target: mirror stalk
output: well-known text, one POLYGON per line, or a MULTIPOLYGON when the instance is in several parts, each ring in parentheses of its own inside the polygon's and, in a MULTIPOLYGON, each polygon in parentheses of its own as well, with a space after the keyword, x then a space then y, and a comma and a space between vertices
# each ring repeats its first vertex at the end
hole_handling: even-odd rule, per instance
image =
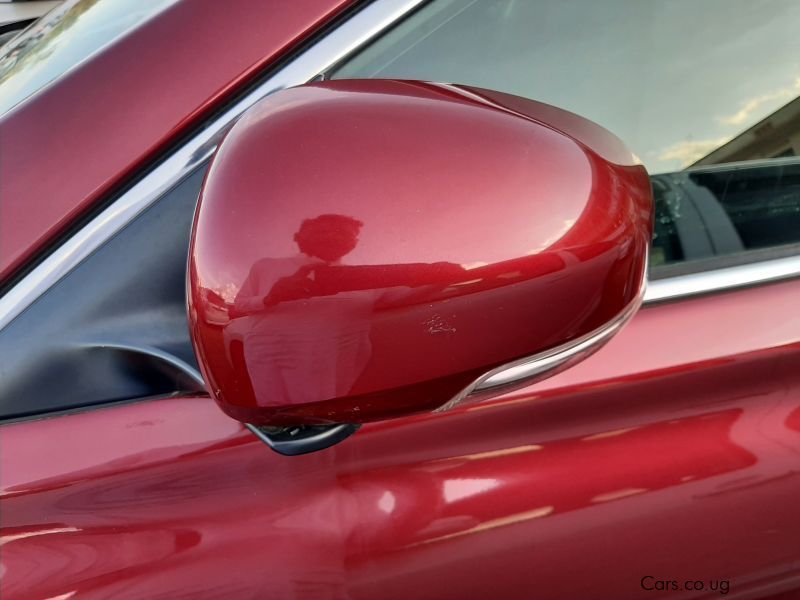
POLYGON ((263 442, 277 453, 287 456, 295 456, 309 453, 325 449, 342 441, 357 431, 361 425, 355 424, 307 425, 284 427, 258 426, 248 423, 244 425, 263 442))

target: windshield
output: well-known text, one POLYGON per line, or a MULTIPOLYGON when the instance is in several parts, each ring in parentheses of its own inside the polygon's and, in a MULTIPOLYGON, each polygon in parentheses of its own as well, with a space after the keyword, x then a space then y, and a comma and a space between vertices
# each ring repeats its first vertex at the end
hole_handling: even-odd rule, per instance
POLYGON ((0 116, 104 47, 177 0, 76 0, 67 0, 0 48, 0 116))

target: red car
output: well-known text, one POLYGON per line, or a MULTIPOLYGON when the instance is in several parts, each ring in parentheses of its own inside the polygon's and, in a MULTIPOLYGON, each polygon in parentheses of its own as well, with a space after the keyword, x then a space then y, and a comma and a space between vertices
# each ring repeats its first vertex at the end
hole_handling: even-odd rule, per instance
POLYGON ((800 4, 791 0, 672 3, 550 1, 278 0, 65 0, 38 20, 2 23, 0 61, 0 582, 3 598, 601 598, 800 597, 800 159, 800 4))

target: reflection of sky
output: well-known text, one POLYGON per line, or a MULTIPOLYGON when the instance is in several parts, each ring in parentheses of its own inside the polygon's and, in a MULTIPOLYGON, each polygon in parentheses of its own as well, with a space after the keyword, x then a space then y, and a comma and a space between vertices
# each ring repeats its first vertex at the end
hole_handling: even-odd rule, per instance
MULTIPOLYGON (((399 29, 400 42, 381 57, 380 45, 339 72, 336 77, 374 76, 437 80, 479 86, 514 93, 559 106, 590 118, 619 135, 652 172, 674 171, 710 152, 800 94, 800 2, 789 0, 677 0, 662 2, 627 0, 588 2, 583 0, 502 0, 495 3, 477 2, 420 41, 399 29), (402 52, 414 40, 416 45, 402 52)), ((436 3, 419 17, 435 13, 436 3)))
POLYGON ((4 113, 27 97, 81 62, 150 16, 173 4, 176 0, 84 0, 68 0, 6 46, 0 58, 0 114, 4 113))

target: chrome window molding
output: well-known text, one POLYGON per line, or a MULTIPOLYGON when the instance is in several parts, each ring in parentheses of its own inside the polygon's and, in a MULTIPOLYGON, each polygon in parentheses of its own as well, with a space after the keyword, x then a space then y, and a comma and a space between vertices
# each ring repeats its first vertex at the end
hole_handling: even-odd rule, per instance
POLYGON ((70 272, 86 258, 211 156, 225 131, 244 112, 262 98, 276 91, 308 82, 360 48, 421 4, 425 0, 376 0, 360 10, 270 76, 262 83, 219 116, 205 124, 204 128, 155 167, 120 197, 55 250, 4 295, 0 299, 0 331, 4 328, 56 283, 70 272))
POLYGON ((684 298, 713 292, 729 290, 788 279, 800 276, 800 256, 791 256, 677 276, 649 282, 643 303, 648 304, 669 300, 684 298))

